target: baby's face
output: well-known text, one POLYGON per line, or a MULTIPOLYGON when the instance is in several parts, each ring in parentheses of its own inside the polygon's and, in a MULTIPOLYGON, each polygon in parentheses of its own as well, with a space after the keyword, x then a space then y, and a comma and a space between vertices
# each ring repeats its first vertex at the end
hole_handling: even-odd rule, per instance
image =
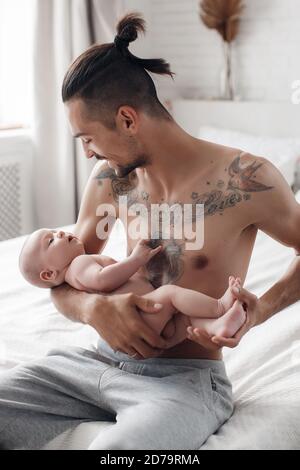
POLYGON ((61 230, 58 231, 49 229, 40 229, 32 234, 29 244, 32 244, 29 249, 33 256, 32 262, 36 259, 37 263, 42 266, 43 270, 56 271, 59 273, 71 263, 74 258, 85 253, 84 246, 82 242, 72 234, 61 230))

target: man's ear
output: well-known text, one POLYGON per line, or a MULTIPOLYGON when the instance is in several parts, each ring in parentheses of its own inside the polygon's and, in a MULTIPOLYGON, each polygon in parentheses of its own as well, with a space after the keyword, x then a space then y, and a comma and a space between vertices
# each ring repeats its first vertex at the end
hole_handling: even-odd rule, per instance
POLYGON ((130 135, 136 134, 137 132, 139 118, 137 113, 133 107, 125 105, 123 105, 119 107, 116 117, 117 124, 120 126, 124 127, 126 131, 130 128, 130 135))
POLYGON ((40 273, 40 279, 44 281, 52 281, 56 280, 56 279, 58 275, 58 271, 44 270, 40 273))

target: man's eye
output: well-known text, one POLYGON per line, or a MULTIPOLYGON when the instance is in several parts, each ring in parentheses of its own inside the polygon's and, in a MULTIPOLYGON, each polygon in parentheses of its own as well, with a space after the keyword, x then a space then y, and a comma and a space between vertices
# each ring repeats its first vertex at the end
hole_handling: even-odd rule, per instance
POLYGON ((85 144, 89 144, 91 141, 91 139, 83 141, 85 144))

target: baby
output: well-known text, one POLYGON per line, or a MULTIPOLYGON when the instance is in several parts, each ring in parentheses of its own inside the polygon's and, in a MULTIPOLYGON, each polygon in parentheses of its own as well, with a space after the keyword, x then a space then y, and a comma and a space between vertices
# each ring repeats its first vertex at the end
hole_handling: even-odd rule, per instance
POLYGON ((146 240, 140 240, 126 259, 118 262, 107 256, 95 254, 89 255, 85 253, 84 245, 74 234, 48 229, 41 229, 34 232, 26 239, 19 257, 19 266, 22 274, 27 281, 38 287, 50 288, 66 282, 77 289, 89 292, 96 292, 108 295, 132 292, 150 299, 163 306, 157 314, 151 314, 140 311, 144 319, 159 335, 170 319, 175 318, 164 331, 164 336, 168 338, 172 337, 172 346, 186 339, 186 330, 187 326, 202 328, 210 337, 214 335, 226 337, 231 337, 239 330, 246 318, 246 314, 242 305, 235 297, 232 288, 240 286, 240 278, 229 277, 229 286, 224 294, 219 300, 196 291, 169 284, 156 289, 137 271, 163 249, 162 245, 152 249, 146 240))

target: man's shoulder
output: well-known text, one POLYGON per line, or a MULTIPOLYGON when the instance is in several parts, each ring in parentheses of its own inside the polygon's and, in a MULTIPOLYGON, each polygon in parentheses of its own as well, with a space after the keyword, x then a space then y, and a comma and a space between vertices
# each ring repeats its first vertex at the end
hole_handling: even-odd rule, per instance
POLYGON ((105 181, 111 181, 113 178, 114 171, 111 169, 106 161, 100 161, 95 164, 95 165, 92 171, 91 175, 94 179, 98 181, 99 185, 101 185, 105 181))
POLYGON ((267 157, 259 156, 245 152, 241 155, 239 160, 233 161, 232 166, 232 172, 233 176, 231 182, 233 189, 237 187, 242 190, 240 192, 247 203, 247 214, 252 221, 252 224, 261 229, 262 225, 261 222, 274 217, 283 220, 285 215, 294 204, 294 196, 291 188, 281 172, 267 157))
POLYGON ((222 169, 226 167, 228 169, 229 167, 233 174, 236 174, 236 172, 241 170, 241 169, 252 165, 251 170, 255 165, 255 171, 259 170, 257 166, 259 163, 260 172, 265 171, 271 170, 272 163, 268 159, 263 156, 259 156, 244 150, 237 147, 232 147, 220 144, 210 142, 208 147, 209 153, 216 164, 215 171, 220 171, 216 168, 220 167, 222 169))
POLYGON ((226 184, 223 196, 225 202, 229 207, 236 206, 237 210, 235 218, 235 222, 239 224, 244 228, 255 225, 262 206, 266 207, 270 205, 270 201, 274 196, 274 171, 278 171, 274 166, 267 158, 250 153, 241 149, 227 148, 224 157, 220 173, 224 175, 224 168, 226 173, 224 180, 226 184))
POLYGON ((269 191, 273 187, 272 183, 274 176, 278 174, 277 168, 266 158, 262 156, 258 156, 251 153, 242 150, 238 151, 229 158, 228 165, 228 175, 229 179, 228 184, 228 188, 239 190, 244 193, 259 193, 269 191))
POLYGON ((222 146, 224 150, 222 153, 223 153, 223 158, 225 162, 229 164, 233 164, 234 162, 238 162, 243 167, 253 163, 253 162, 262 163, 268 162, 268 160, 262 156, 259 156, 239 148, 231 147, 226 147, 222 146))
POLYGON ((91 173, 90 178, 90 185, 88 185, 87 191, 89 191, 91 199, 94 204, 99 204, 99 202, 107 203, 112 205, 116 210, 116 201, 115 197, 113 184, 114 180, 114 170, 110 168, 106 161, 101 161, 96 163, 91 173))
POLYGON ((254 164, 256 168, 255 172, 258 168, 262 168, 264 169, 268 168, 268 164, 272 165, 270 161, 266 157, 258 155, 245 151, 241 149, 237 149, 236 152, 235 158, 239 158, 240 161, 243 166, 251 165, 251 163, 254 167, 254 164), (257 166, 259 163, 259 167, 257 166))

